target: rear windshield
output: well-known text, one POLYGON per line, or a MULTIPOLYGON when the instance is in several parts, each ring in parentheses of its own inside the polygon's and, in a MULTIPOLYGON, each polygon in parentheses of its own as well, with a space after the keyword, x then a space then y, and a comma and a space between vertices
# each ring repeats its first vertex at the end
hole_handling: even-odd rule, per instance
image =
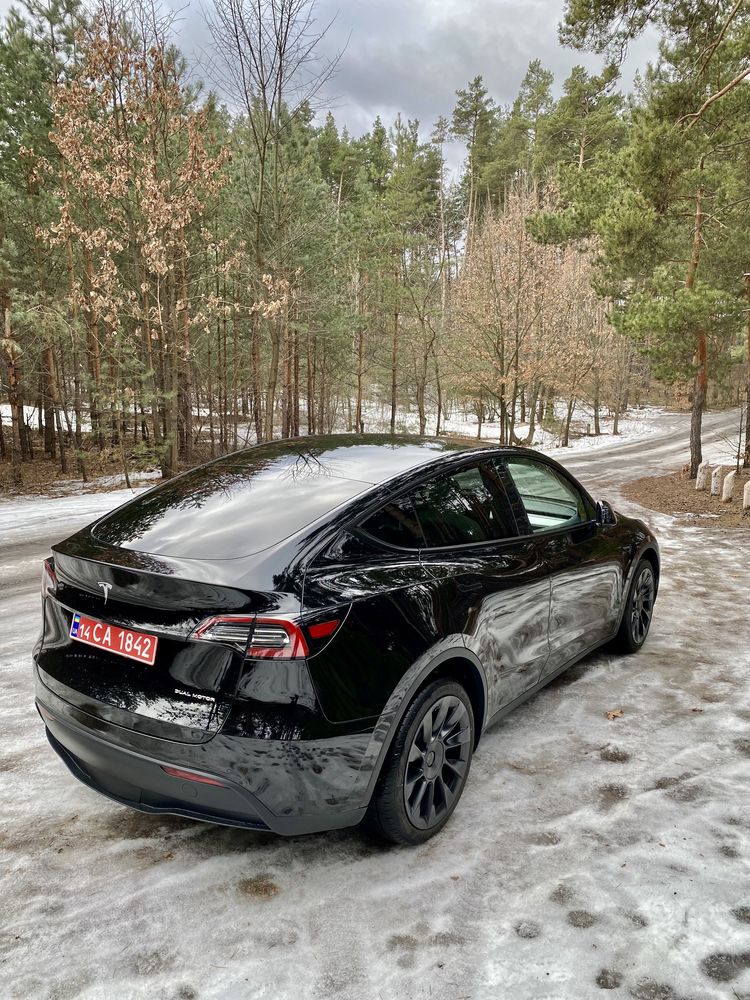
POLYGON ((93 536, 102 542, 155 555, 202 559, 227 559, 258 552, 284 539, 342 503, 369 488, 370 483, 334 476, 329 466, 308 454, 304 456, 280 448, 275 454, 268 447, 232 455, 188 472, 119 508, 93 526, 93 536))

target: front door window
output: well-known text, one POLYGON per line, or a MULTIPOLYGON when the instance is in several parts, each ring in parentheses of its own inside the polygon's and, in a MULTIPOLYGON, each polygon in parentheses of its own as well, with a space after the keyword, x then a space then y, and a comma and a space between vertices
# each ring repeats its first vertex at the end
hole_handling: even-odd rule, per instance
POLYGON ((524 506, 532 532, 536 533, 552 529, 572 526, 591 519, 583 497, 566 479, 549 466, 524 457, 506 459, 506 465, 524 506))

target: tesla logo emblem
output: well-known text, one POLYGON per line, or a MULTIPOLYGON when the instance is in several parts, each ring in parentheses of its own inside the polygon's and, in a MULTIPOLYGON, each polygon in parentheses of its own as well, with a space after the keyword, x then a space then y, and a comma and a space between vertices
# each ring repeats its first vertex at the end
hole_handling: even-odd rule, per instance
POLYGON ((111 590, 112 584, 102 581, 98 581, 98 586, 103 589, 104 595, 104 604, 106 605, 108 598, 109 591, 111 590))

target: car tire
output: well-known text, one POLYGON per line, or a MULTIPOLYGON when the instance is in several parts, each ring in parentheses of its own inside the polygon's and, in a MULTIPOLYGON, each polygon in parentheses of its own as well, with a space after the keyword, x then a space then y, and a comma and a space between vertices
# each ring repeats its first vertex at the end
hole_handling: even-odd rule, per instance
POLYGON ((416 845, 425 842, 445 826, 456 807, 468 778, 474 746, 475 721, 470 699, 465 689, 455 681, 439 678, 418 692, 400 722, 382 769, 365 818, 365 825, 379 837, 396 844, 416 845))
POLYGON ((656 579, 653 566, 650 561, 643 559, 638 563, 630 588, 615 642, 616 648, 625 653, 635 653, 643 646, 650 628, 656 595, 656 579))

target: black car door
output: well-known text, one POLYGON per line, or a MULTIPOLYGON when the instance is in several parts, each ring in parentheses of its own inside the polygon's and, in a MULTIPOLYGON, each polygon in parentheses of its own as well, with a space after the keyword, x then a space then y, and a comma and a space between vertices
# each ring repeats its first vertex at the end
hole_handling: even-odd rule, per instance
POLYGON ((436 476, 412 492, 412 501, 427 543, 420 556, 435 580, 446 634, 460 634, 466 646, 476 654, 485 669, 488 686, 487 718, 534 686, 547 660, 550 589, 545 566, 533 537, 521 537, 498 468, 491 460, 474 461, 453 471, 436 476))
MULTIPOLYGON (((576 483, 558 468, 536 457, 516 456, 505 459, 505 467, 518 494, 518 502, 514 504, 518 521, 527 520, 525 530, 533 540, 539 556, 547 565, 551 587, 551 603, 549 633, 550 655, 540 674, 540 679, 552 673, 610 636, 616 627, 622 591, 622 569, 617 546, 608 545, 597 524, 594 505, 576 483)), ((511 497, 513 487, 507 483, 511 497)))

